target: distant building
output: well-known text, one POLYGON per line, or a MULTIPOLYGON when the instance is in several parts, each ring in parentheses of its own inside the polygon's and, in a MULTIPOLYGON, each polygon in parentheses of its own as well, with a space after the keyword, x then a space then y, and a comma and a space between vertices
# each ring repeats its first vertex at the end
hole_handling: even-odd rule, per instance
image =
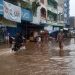
POLYGON ((69 21, 69 1, 71 0, 64 0, 64 19, 65 27, 69 27, 70 26, 69 21))
POLYGON ((70 17, 69 21, 70 23, 70 28, 75 28, 75 17, 70 17))
POLYGON ((58 0, 58 21, 62 23, 64 23, 64 0, 58 0))

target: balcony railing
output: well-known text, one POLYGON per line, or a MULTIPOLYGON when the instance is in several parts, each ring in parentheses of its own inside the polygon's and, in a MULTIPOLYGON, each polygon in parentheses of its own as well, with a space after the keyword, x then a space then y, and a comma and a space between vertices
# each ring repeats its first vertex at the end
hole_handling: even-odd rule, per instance
POLYGON ((54 0, 57 2, 58 4, 58 0, 54 0))
POLYGON ((52 12, 57 14, 58 10, 53 7, 54 6, 49 5, 48 4, 47 9, 52 12))
POLYGON ((47 23, 49 25, 58 25, 57 22, 58 21, 54 21, 48 20, 47 23))
POLYGON ((58 0, 47 0, 48 4, 58 5, 58 0))
POLYGON ((52 21, 47 21, 48 26, 49 25, 60 26, 64 26, 64 23, 59 23, 55 21, 50 22, 52 21))

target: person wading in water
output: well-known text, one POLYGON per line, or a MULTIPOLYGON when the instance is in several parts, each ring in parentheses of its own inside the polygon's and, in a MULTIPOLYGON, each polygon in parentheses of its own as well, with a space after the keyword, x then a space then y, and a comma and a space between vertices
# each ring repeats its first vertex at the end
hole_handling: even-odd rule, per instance
POLYGON ((63 50, 63 46, 64 36, 63 29, 61 29, 57 36, 57 42, 58 40, 60 50, 63 50))

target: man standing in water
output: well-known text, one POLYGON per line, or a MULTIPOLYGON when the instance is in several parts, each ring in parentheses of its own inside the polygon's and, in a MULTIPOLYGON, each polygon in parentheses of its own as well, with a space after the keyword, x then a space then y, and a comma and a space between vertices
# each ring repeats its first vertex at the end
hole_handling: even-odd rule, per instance
POLYGON ((63 29, 61 29, 57 36, 57 42, 58 40, 60 50, 63 50, 63 46, 64 36, 63 29))

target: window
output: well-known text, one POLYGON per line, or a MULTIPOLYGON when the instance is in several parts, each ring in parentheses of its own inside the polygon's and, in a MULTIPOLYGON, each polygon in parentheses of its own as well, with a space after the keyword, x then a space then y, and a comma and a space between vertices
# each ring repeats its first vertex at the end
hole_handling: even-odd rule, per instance
POLYGON ((40 0, 40 2, 44 4, 44 0, 40 0))
POLYGON ((45 8, 41 8, 41 17, 47 18, 46 17, 46 12, 45 8))

